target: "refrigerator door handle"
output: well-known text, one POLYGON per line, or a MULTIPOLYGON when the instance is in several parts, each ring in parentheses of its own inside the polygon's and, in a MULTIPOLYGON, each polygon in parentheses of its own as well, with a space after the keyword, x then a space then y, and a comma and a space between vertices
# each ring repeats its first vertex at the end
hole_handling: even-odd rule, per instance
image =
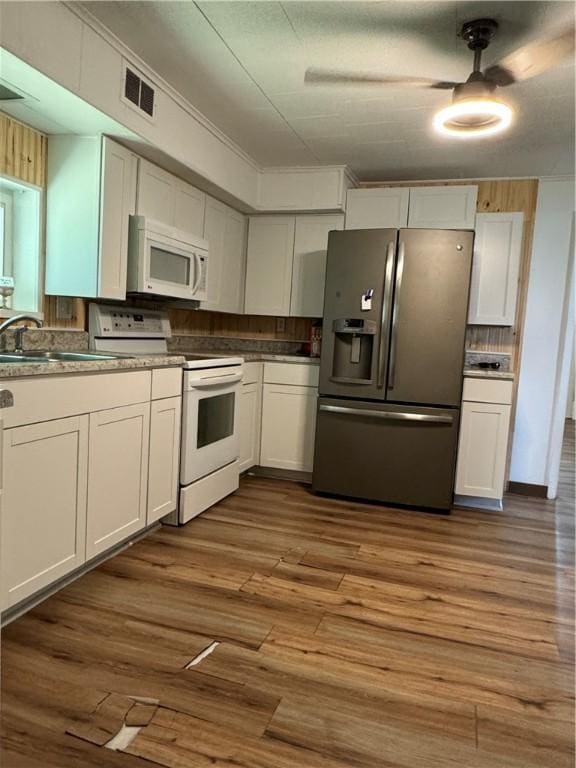
POLYGON ((392 274, 394 258, 395 242, 389 242, 387 249, 385 276, 383 295, 379 346, 378 361, 377 388, 381 389, 384 385, 386 354, 385 343, 387 339, 386 328, 386 321, 392 283, 392 274))
POLYGON ((390 348, 390 356, 389 371, 388 388, 393 390, 395 379, 396 359, 397 331, 398 317, 399 313, 400 295, 404 267, 405 253, 405 246, 403 242, 400 242, 399 246, 395 285, 394 300, 394 304, 392 314, 392 326, 390 348))
POLYGON ((454 423, 452 415, 442 414, 437 415, 400 412, 390 412, 367 409, 361 409, 349 407, 322 404, 318 407, 320 411, 360 416, 365 416, 388 420, 409 421, 450 424, 454 423))

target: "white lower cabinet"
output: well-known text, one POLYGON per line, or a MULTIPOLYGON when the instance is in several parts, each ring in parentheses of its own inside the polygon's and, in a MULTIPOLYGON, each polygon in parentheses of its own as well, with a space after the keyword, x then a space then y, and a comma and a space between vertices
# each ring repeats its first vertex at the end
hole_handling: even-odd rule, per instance
POLYGON ((88 467, 88 415, 76 416, 4 430, 3 463, 4 480, 1 549, 2 575, 2 609, 12 606, 83 564, 85 560, 86 494, 88 467))
POLYGON ((239 427, 240 431, 240 445, 239 468, 240 472, 246 471, 259 463, 262 398, 262 383, 254 382, 245 384, 241 387, 239 427))
POLYGON ((181 409, 181 397, 173 397, 164 399, 153 401, 150 408, 150 439, 147 512, 146 523, 149 525, 175 510, 177 505, 180 441, 181 409))
POLYGON ((142 403, 90 414, 88 493, 86 555, 90 558, 103 552, 145 526, 146 522, 146 502, 150 412, 150 403, 142 403))
POLYGON ((265 383, 263 391, 262 425, 260 462, 261 466, 308 472, 312 472, 315 434, 317 391, 316 387, 265 383))
POLYGON ((455 489, 455 495, 497 500, 501 500, 504 494, 505 476, 510 420, 512 389, 512 381, 478 380, 465 379, 464 396, 474 396, 475 400, 464 400, 462 406, 455 489))

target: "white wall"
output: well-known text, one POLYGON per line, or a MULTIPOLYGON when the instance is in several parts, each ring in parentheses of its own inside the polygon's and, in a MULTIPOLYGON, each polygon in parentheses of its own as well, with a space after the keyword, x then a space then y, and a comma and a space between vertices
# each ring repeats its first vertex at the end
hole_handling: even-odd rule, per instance
POLYGON ((512 481, 547 486, 547 469, 558 366, 569 259, 574 257, 570 252, 571 227, 574 210, 574 180, 541 180, 539 186, 526 312, 510 477, 512 481))

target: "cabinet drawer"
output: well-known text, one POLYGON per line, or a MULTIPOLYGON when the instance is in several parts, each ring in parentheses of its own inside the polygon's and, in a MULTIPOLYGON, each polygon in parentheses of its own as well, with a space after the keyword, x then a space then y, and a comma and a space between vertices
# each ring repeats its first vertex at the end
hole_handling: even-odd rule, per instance
POLYGON ((245 385, 255 383, 261 383, 263 372, 263 363, 257 362, 248 362, 243 364, 243 375, 242 384, 245 385))
POLYGON ((66 375, 34 376, 6 382, 5 387, 14 394, 14 407, 4 410, 4 424, 5 428, 35 423, 127 405, 149 401, 151 388, 151 370, 76 375, 66 375))
POLYGON ((152 370, 152 380, 151 399, 154 400, 180 396, 182 391, 182 368, 163 368, 152 370))
POLYGON ((513 381, 505 380, 465 378, 463 389, 463 401, 476 402, 508 404, 512 404, 513 381))
POLYGON ((264 382, 269 383, 317 387, 319 379, 319 366, 314 364, 306 363, 264 363, 264 382))

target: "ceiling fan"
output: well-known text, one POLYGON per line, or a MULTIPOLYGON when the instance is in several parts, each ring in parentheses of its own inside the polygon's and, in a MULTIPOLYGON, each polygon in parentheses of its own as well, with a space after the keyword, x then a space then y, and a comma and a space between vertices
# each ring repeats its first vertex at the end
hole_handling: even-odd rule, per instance
POLYGON ((481 71, 481 57, 499 27, 494 19, 477 19, 463 24, 460 35, 474 54, 473 71, 465 82, 442 81, 429 78, 390 76, 378 73, 355 72, 310 68, 306 71, 305 80, 306 84, 329 85, 375 85, 453 90, 453 103, 437 113, 434 120, 434 127, 441 133, 462 138, 485 136, 501 132, 510 126, 513 116, 511 107, 494 96, 497 89, 541 74, 555 67, 574 54, 574 25, 551 38, 535 41, 518 49, 487 69, 481 71))

